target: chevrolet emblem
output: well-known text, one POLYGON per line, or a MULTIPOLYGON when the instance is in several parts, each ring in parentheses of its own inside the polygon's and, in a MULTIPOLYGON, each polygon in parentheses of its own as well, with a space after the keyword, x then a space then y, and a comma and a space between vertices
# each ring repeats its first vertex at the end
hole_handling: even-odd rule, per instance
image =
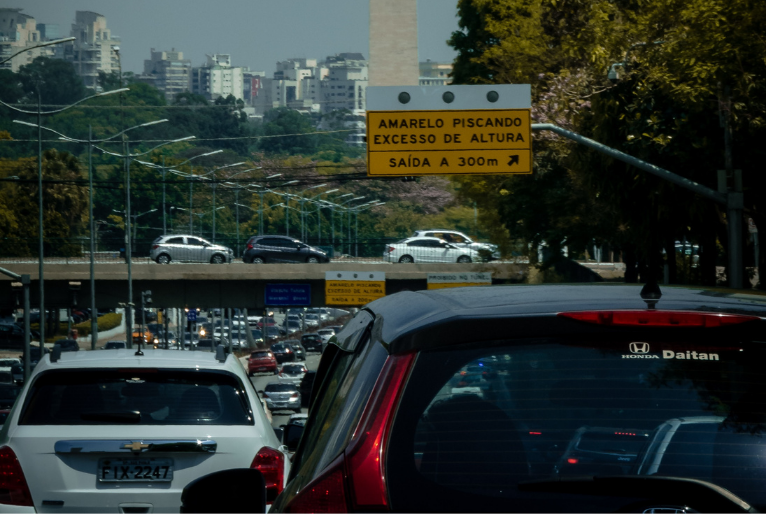
POLYGON ((125 449, 129 449, 135 452, 139 452, 150 447, 152 445, 148 444, 145 444, 139 441, 140 442, 135 442, 128 444, 123 445, 124 450, 125 449))

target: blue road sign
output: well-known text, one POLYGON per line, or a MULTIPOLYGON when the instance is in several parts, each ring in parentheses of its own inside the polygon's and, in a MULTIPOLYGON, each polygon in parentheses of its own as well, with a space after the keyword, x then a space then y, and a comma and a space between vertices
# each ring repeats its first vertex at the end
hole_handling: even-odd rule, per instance
POLYGON ((197 317, 197 314, 196 309, 190 309, 187 314, 187 320, 190 321, 196 321, 197 317))
POLYGON ((267 284, 265 288, 265 306, 311 306, 311 289, 310 284, 267 284))

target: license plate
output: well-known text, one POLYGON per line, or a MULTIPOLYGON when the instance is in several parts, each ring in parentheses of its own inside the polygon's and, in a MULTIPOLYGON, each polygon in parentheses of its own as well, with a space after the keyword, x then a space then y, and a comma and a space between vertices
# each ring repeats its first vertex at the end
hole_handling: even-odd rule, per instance
POLYGON ((172 459, 137 458, 135 459, 100 459, 98 466, 98 482, 167 482, 172 481, 173 475, 173 464, 172 459))

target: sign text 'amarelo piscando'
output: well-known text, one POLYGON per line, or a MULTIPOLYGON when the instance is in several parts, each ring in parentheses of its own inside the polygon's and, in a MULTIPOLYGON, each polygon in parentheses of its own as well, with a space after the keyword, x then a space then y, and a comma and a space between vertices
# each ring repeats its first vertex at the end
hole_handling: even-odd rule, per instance
POLYGON ((367 272, 327 271, 325 277, 326 305, 362 306, 374 300, 385 296, 385 272, 367 272))
POLYGON ((495 110, 480 109, 476 110, 406 111, 367 111, 368 175, 395 176, 502 173, 527 174, 532 173, 530 109, 501 109, 495 110))

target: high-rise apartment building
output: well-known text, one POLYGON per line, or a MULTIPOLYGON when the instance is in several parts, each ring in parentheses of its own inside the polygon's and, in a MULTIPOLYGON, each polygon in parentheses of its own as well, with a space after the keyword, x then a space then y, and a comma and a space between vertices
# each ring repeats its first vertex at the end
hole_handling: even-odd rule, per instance
POLYGON ((120 71, 119 48, 120 41, 119 37, 113 36, 107 26, 106 18, 100 14, 88 11, 76 11, 75 23, 72 25, 70 35, 76 38, 76 40, 64 46, 59 55, 73 64, 77 73, 82 77, 85 86, 94 90, 98 89, 98 72, 101 71, 107 74, 120 71))
MULTIPOLYGON (((0 8, 0 61, 5 59, 25 48, 34 46, 44 40, 34 17, 24 14, 20 8, 0 8)), ((31 63, 37 56, 49 56, 54 53, 51 49, 44 47, 29 50, 18 55, 0 66, 0 68, 9 69, 16 73, 21 66, 31 63)))
POLYGON ((450 75, 454 65, 450 62, 446 63, 434 62, 428 60, 425 62, 419 62, 419 86, 443 86, 451 83, 451 79, 450 75))
POLYGON ((191 61, 183 58, 183 52, 177 51, 174 48, 170 51, 156 51, 152 47, 151 52, 151 59, 144 61, 144 72, 141 78, 146 78, 146 81, 151 83, 160 90, 164 92, 167 102, 171 104, 176 95, 191 90, 191 61))
POLYGON ((203 67, 192 68, 191 77, 191 84, 192 92, 204 96, 209 100, 213 101, 220 97, 225 97, 232 95, 238 99, 244 99, 244 84, 243 84, 245 68, 231 66, 231 56, 226 54, 207 55, 207 62, 203 67))
POLYGON ((368 79, 367 62, 361 53, 341 53, 319 62, 315 59, 289 59, 278 63, 273 78, 263 79, 263 94, 253 102, 257 112, 262 113, 272 108, 285 107, 305 111, 327 113, 334 110, 347 109, 353 111, 365 110, 368 79))

